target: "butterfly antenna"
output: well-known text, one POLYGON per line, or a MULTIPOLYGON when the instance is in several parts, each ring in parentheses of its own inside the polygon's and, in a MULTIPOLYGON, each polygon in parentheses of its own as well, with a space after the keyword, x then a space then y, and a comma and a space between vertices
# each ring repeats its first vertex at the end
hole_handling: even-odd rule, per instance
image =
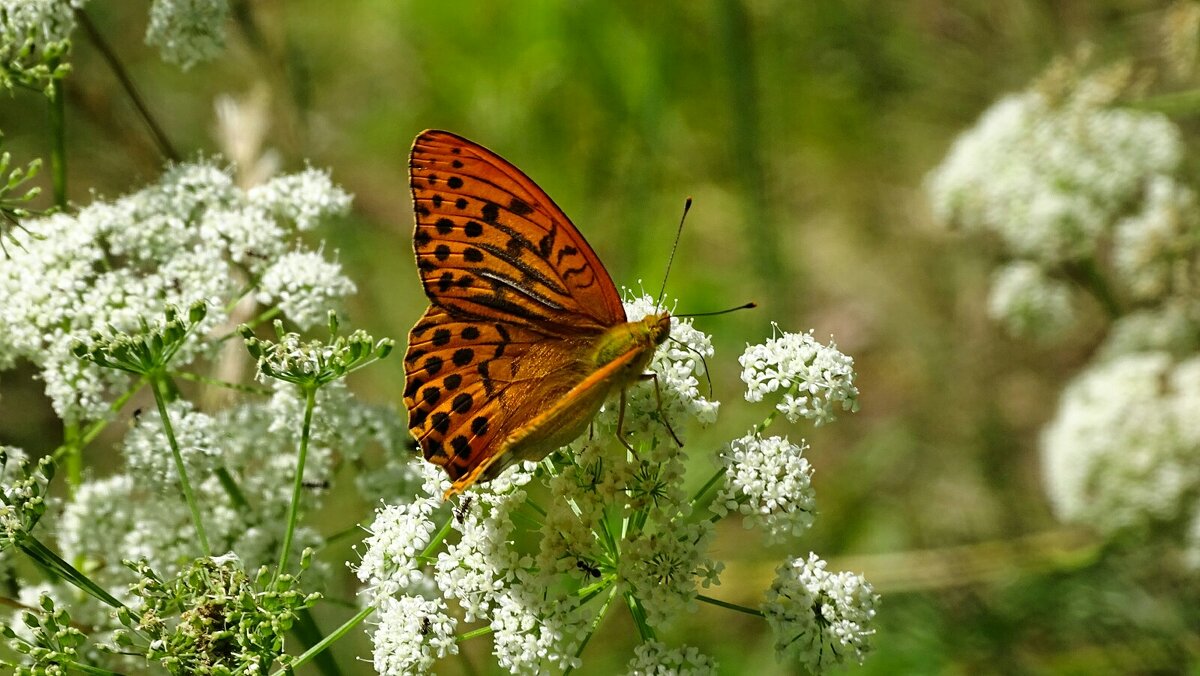
POLYGON ((685 204, 671 251, 659 296, 656 306, 661 308, 664 299, 666 286, 674 256, 680 240, 684 222, 693 202, 690 196, 685 199, 685 204))
POLYGON ((756 308, 757 304, 754 302, 749 302, 742 305, 717 311, 698 313, 675 313, 675 317, 693 317, 714 316, 731 313, 737 311, 756 308))
POLYGON ((706 380, 708 384, 708 396, 711 400, 713 396, 713 387, 710 372, 704 354, 695 348, 673 337, 668 336, 668 340, 680 346, 686 350, 693 353, 699 357, 704 367, 704 372, 706 380))

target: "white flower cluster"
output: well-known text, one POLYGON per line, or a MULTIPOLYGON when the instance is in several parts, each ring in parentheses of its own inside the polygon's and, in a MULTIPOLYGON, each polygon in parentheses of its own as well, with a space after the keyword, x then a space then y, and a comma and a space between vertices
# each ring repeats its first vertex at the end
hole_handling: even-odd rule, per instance
POLYGON ((419 557, 430 541, 435 528, 430 516, 437 505, 436 498, 428 497, 405 504, 386 505, 379 509, 364 541, 365 551, 356 569, 358 579, 367 586, 377 604, 382 600, 418 584, 424 579, 423 567, 425 563, 419 557))
POLYGON ((1111 326, 1103 344, 1097 354, 1099 360, 1111 359, 1122 355, 1140 352, 1168 352, 1174 355, 1188 355, 1200 349, 1200 317, 1196 316, 1197 307, 1185 299, 1174 300, 1159 307, 1137 310, 1121 316, 1111 326))
MULTIPOLYGON (((178 474, 173 462, 169 444, 161 418, 156 410, 139 417, 124 439, 122 447, 129 472, 143 485, 175 494, 178 474)), ((206 476, 212 473, 222 459, 221 449, 227 446, 223 430, 219 429, 215 418, 196 410, 191 402, 182 399, 168 404, 168 417, 182 457, 189 476, 206 476)))
POLYGON ((760 526, 765 529, 768 542, 776 542, 800 535, 813 524, 816 509, 815 494, 811 484, 812 468, 803 454, 807 447, 803 442, 798 445, 776 436, 766 438, 750 435, 732 441, 720 456, 725 469, 725 484, 709 508, 722 518, 730 512, 742 514, 745 528, 760 526))
MULTIPOLYGON (((659 407, 652 380, 635 383, 626 390, 625 429, 634 454, 615 438, 619 408, 611 399, 593 420, 590 432, 539 464, 526 463, 460 495, 453 509, 438 506, 449 483, 439 467, 425 463, 426 481, 421 494, 409 503, 380 507, 357 570, 368 600, 384 610, 397 600, 418 597, 453 601, 465 622, 487 621, 498 666, 511 673, 538 673, 580 668, 580 651, 594 629, 599 598, 630 604, 637 622, 648 628, 665 625, 700 605, 699 590, 716 584, 724 565, 708 553, 715 533, 713 514, 742 513, 748 526, 762 526, 775 541, 807 529, 815 510, 804 447, 779 438, 748 437, 734 441, 702 495, 718 494, 712 511, 697 507, 685 487, 686 458, 670 431, 682 432, 683 423, 710 424, 719 405, 700 394, 703 359, 713 354, 709 338, 684 321, 672 319, 671 340, 660 347, 649 367, 658 380, 662 403, 659 407), (550 492, 544 507, 529 498, 539 482, 550 492)), ((831 419, 835 403, 853 411, 857 398, 850 358, 801 334, 785 334, 768 345, 751 348, 743 359, 760 399, 768 392, 787 390, 790 411, 822 422, 831 419)), ((376 665, 404 665, 415 673, 429 671, 436 648, 415 622, 381 622, 375 631, 376 665)), ((694 648, 671 649, 652 640, 639 647, 629 666, 630 674, 715 674, 716 664, 694 648)), ((657 310, 652 298, 644 297, 625 303, 632 322, 657 310)), ((799 612, 780 596, 773 609, 812 616, 814 603, 806 597, 799 612)), ((448 612, 439 605, 435 625, 448 612)))
POLYGON ((1114 267, 1134 298, 1144 301, 1155 301, 1170 295, 1195 297, 1200 289, 1200 269, 1200 211, 1195 192, 1168 176, 1156 176, 1150 181, 1141 211, 1117 223, 1113 248, 1114 267))
POLYGON ((0 43, 7 45, 22 45, 26 39, 33 38, 39 52, 48 43, 55 43, 68 39, 75 26, 74 10, 83 6, 87 0, 0 0, 0 43))
MULTIPOLYGON (((485 485, 470 489, 446 519, 458 538, 447 541, 432 567, 432 580, 442 598, 455 600, 468 622, 487 618, 492 630, 493 653, 500 667, 515 674, 576 668, 581 664, 577 654, 590 620, 572 586, 591 583, 606 574, 625 585, 638 598, 650 623, 662 623, 695 603, 696 587, 714 580, 721 566, 704 555, 713 530, 710 521, 684 522, 690 509, 682 489, 683 457, 663 421, 711 423, 718 405, 699 394, 700 356, 713 354, 708 337, 677 318, 672 326, 673 343, 661 347, 649 368, 658 376, 663 411, 659 411, 653 382, 638 383, 627 390, 626 430, 642 450, 634 458, 614 439, 618 410, 611 401, 594 421, 594 434, 571 445, 569 455, 557 459, 558 473, 544 478, 553 496, 546 513, 529 512, 524 485, 534 478, 528 469, 515 468, 485 485), (641 526, 625 534, 618 561, 599 544, 594 527, 606 512, 611 516, 641 514, 641 526), (532 516, 541 520, 539 545, 535 553, 524 553, 514 545, 516 525, 532 516)), ((370 538, 358 572, 375 598, 422 587, 429 582, 416 573, 417 558, 434 529, 430 510, 441 498, 427 496, 407 505, 382 507, 371 532, 378 534, 380 521, 397 510, 406 515, 403 537, 370 538), (400 561, 391 567, 405 574, 378 575, 380 561, 400 561), (384 579, 397 581, 395 585, 380 584, 384 579)), ((625 305, 633 322, 656 309, 652 299, 640 298, 625 305)), ((427 482, 425 493, 438 497, 447 485, 440 469, 429 466, 440 480, 427 482)), ((376 637, 376 646, 407 645, 413 638, 407 626, 408 637, 376 637)))
POLYGON ((1015 335, 1046 339, 1061 336, 1077 319, 1071 284, 1093 294, 1113 317, 1120 315, 1124 300, 1145 306, 1188 298, 1193 304, 1200 288, 1200 223, 1196 193, 1177 178, 1185 150, 1180 130, 1163 114, 1112 105, 1125 80, 1104 72, 1086 77, 1070 69, 1022 93, 1005 97, 984 114, 974 128, 961 136, 941 165, 930 174, 926 185, 937 221, 994 236, 1015 259, 994 275, 988 306, 989 314, 1015 335))
POLYGON ((20 536, 26 526, 24 505, 36 498, 34 491, 38 489, 37 485, 24 479, 21 470, 22 463, 28 459, 24 450, 16 447, 0 445, 0 453, 4 454, 5 463, 0 468, 0 570, 5 574, 0 574, 1 579, 11 572, 8 568, 9 561, 3 552, 7 551, 14 538, 20 536))
MULTIPOLYGON (((713 356, 714 352, 709 336, 696 329, 690 320, 672 316, 671 320, 670 339, 658 348, 648 369, 656 374, 663 397, 662 404, 663 411, 659 412, 653 382, 639 383, 627 391, 627 413, 632 412, 634 418, 643 420, 654 417, 647 414, 654 412, 671 419, 692 418, 704 426, 715 422, 720 402, 709 400, 700 394, 700 378, 707 375, 703 370, 703 360, 713 356)), ((627 320, 634 322, 661 311, 652 297, 644 295, 625 301, 627 320)))
POLYGON ((863 577, 847 572, 832 573, 826 570, 826 562, 811 552, 808 558, 796 558, 781 566, 761 608, 776 638, 776 650, 783 658, 800 662, 812 673, 820 673, 828 667, 851 660, 861 662, 869 648, 870 637, 876 632, 872 626, 879 598, 863 577))
POLYGON ((249 199, 274 214, 277 218, 294 223, 299 230, 303 231, 312 229, 329 214, 344 213, 350 207, 351 197, 333 183, 327 171, 310 167, 298 173, 280 176, 251 188, 248 192, 249 199))
POLYGON ((230 14, 229 0, 154 0, 150 8, 149 19, 145 39, 147 44, 158 47, 164 61, 175 64, 186 70, 197 64, 211 60, 224 51, 226 38, 225 23, 230 14))
POLYGON ((328 308, 357 291, 353 282, 343 275, 340 264, 326 261, 320 252, 297 251, 285 254, 262 277, 258 300, 267 305, 274 299, 280 310, 302 328, 307 329, 326 321, 328 308))
POLYGON ((445 603, 441 599, 429 600, 414 596, 402 596, 396 599, 390 598, 381 599, 376 630, 372 634, 374 645, 374 667, 380 676, 406 676, 410 674, 430 672, 437 659, 459 653, 455 635, 456 621, 448 615, 445 603))
POLYGON ((1043 475, 1053 507, 1061 519, 1090 526, 1106 534, 1132 528, 1143 528, 1200 512, 1196 497, 1200 488, 1200 415, 1200 357, 1178 363, 1167 353, 1132 353, 1098 363, 1079 375, 1063 394, 1057 414, 1042 435, 1043 475))
POLYGON ((1091 86, 1085 81, 1076 91, 1055 99, 1036 89, 1003 98, 984 113, 975 127, 958 138, 947 157, 928 179, 928 190, 936 219, 968 230, 994 233, 1014 254, 1045 262, 1055 262, 1093 255, 1100 240, 1098 236, 1110 229, 1127 205, 1138 199, 1150 178, 1175 172, 1180 163, 1184 147, 1178 129, 1162 114, 1104 106, 1091 95, 1091 86))
POLYGON ((837 350, 836 344, 822 345, 809 333, 783 333, 761 344, 748 347, 739 359, 742 369, 741 379, 747 384, 746 401, 761 402, 766 394, 783 391, 783 400, 775 406, 791 422, 797 422, 802 418, 812 419, 817 427, 836 419, 835 408, 853 412, 858 410, 858 390, 854 383, 853 359, 837 350))
MULTIPOLYGON (((292 386, 280 386, 268 400, 250 402, 209 415, 195 410, 185 402, 172 403, 167 410, 214 550, 235 552, 249 569, 275 561, 278 554, 279 525, 286 520, 305 403, 292 386)), ((179 494, 177 474, 157 410, 138 415, 121 448, 128 467, 127 472, 84 482, 63 508, 56 535, 65 557, 88 561, 92 577, 116 592, 133 581, 132 574, 120 560, 145 558, 160 573, 168 575, 197 553, 191 516, 179 494)), ((403 452, 391 444, 400 438, 400 424, 393 409, 368 407, 352 398, 341 382, 327 385, 318 392, 304 480, 315 486, 331 479, 335 456, 345 462, 359 457, 368 444, 379 443, 403 462, 403 452)), ((303 547, 319 545, 320 539, 311 529, 298 529, 292 559, 298 561, 303 547)), ((319 506, 321 494, 313 490, 304 500, 311 509, 319 506)), ((309 570, 307 584, 318 584, 321 570, 309 570)), ((396 489, 412 490, 412 477, 396 489)))
MULTIPOLYGON (((167 304, 187 308, 197 301, 207 301, 208 315, 177 356, 175 365, 184 365, 216 344, 203 338, 207 332, 230 321, 226 310, 256 277, 271 278, 276 285, 261 292, 263 302, 282 302, 298 322, 311 320, 320 302, 329 305, 354 288, 335 268, 291 241, 288 232, 302 225, 285 219, 281 196, 294 194, 292 177, 280 177, 249 193, 236 188, 228 172, 210 161, 172 166, 157 184, 111 202, 95 202, 74 215, 62 214, 27 221, 11 234, 17 244, 0 272, 0 369, 23 357, 38 366, 57 414, 68 422, 104 418, 112 395, 129 384, 128 376, 80 361, 70 353, 71 344, 95 332, 136 331, 142 319, 158 318, 167 304)), ((297 208, 307 228, 317 217, 339 213, 346 208, 346 194, 327 182, 305 179, 304 184, 325 192, 306 196, 297 208)))
POLYGON ((628 676, 710 676, 718 673, 718 665, 714 660, 700 653, 698 649, 690 646, 683 646, 673 649, 658 641, 649 641, 635 648, 635 656, 628 666, 628 676))
POLYGON ((991 318, 1004 326, 1014 336, 1047 338, 1059 336, 1075 322, 1076 316, 1070 287, 1064 282, 1047 275, 1043 268, 1037 264, 1026 260, 1019 260, 1006 265, 994 274, 988 300, 988 313, 991 318))

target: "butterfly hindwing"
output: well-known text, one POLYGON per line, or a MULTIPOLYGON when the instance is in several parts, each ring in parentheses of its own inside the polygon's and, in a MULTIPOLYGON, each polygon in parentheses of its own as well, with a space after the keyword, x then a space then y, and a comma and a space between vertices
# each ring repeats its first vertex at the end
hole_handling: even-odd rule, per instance
POLYGON ((537 416, 540 402, 562 396, 587 375, 585 364, 578 359, 577 341, 552 339, 513 323, 457 318, 441 307, 431 306, 412 330, 405 358, 406 380, 405 400, 411 433, 418 439, 425 458, 444 467, 452 479, 457 480, 501 452, 503 442, 524 422, 537 416), (554 365, 555 373, 547 372, 547 365, 554 365))
POLYGON ((614 283, 585 239, 552 200, 519 169, 486 148, 448 132, 429 130, 417 136, 410 159, 410 179, 417 222, 414 240, 419 272, 427 295, 436 303, 460 315, 500 320, 535 327, 543 333, 565 336, 597 332, 627 320, 614 283))

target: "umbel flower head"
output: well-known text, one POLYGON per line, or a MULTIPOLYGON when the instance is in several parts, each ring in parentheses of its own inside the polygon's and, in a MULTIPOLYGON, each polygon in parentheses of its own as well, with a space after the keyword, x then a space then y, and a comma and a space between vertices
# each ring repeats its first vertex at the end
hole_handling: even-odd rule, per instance
POLYGON ((0 0, 0 87, 11 91, 17 84, 50 91, 52 81, 64 77, 70 70, 64 59, 70 50, 69 36, 75 26, 74 10, 84 4, 84 0, 0 0))
POLYGON ((385 338, 377 341, 364 331, 358 330, 348 336, 337 335, 339 325, 336 313, 330 311, 328 315, 330 337, 327 342, 317 341, 303 342, 298 334, 284 331, 281 321, 274 322, 277 342, 260 340, 247 325, 240 328, 250 354, 256 359, 260 376, 307 387, 318 388, 336 380, 376 360, 386 358, 394 348, 394 341, 385 338))
POLYGON ((794 559, 781 566, 763 604, 763 611, 776 637, 776 649, 780 654, 799 661, 811 671, 817 672, 828 666, 850 660, 861 662, 868 648, 870 637, 875 633, 871 626, 879 599, 871 586, 860 576, 848 572, 832 573, 826 570, 826 563, 813 552, 808 557, 794 559))
POLYGON ((1054 510, 1066 521, 1088 525, 1104 533, 1148 528, 1157 524, 1180 523, 1197 512, 1196 492, 1200 489, 1200 463, 1195 462, 1200 449, 1200 425, 1196 412, 1200 403, 1200 359, 1193 358, 1181 362, 1164 352, 1126 354, 1097 364, 1084 371, 1065 389, 1055 417, 1042 434, 1043 476, 1054 510))
POLYGON ((1137 201, 1151 178, 1173 174, 1184 156, 1180 131, 1162 114, 1112 106, 1124 82, 1111 71, 1080 78, 1075 69, 1058 67, 1030 90, 1004 97, 985 112, 974 128, 960 136, 943 162, 928 178, 928 190, 936 220, 971 231, 993 233, 1012 254, 1042 262, 1053 263, 1094 255, 1101 241, 1100 236, 1111 229, 1128 205, 1137 201))
MULTIPOLYGON (((576 669, 584 665, 586 646, 605 613, 618 604, 626 605, 643 640, 629 663, 630 674, 715 673, 716 663, 695 648, 666 646, 655 633, 709 600, 701 591, 718 586, 723 565, 709 552, 716 520, 739 517, 747 527, 762 528, 770 540, 784 540, 806 530, 815 513, 805 444, 755 432, 732 441, 702 491, 685 490, 686 457, 663 421, 686 437, 686 423, 712 424, 719 404, 700 394, 703 359, 713 355, 710 340, 687 321, 672 317, 671 342, 658 351, 649 367, 658 377, 662 403, 659 407, 652 382, 634 383, 625 393, 624 427, 636 454, 615 438, 620 406, 610 400, 592 422, 592 431, 543 461, 511 467, 491 482, 470 487, 453 507, 440 500, 450 481, 438 467, 424 463, 424 487, 408 502, 380 506, 357 567, 365 598, 381 611, 373 633, 375 666, 381 674, 426 673, 438 659, 458 649, 449 639, 459 629, 491 635, 493 656, 501 669, 518 674, 576 669)), ((748 389, 757 400, 793 398, 764 422, 763 429, 780 413, 795 413, 796 420, 830 421, 835 405, 853 411, 857 400, 851 360, 831 346, 816 344, 808 334, 786 334, 747 350, 748 389)), ((866 651, 875 596, 864 593, 837 596, 838 627, 847 631, 844 653, 860 656, 866 651)), ((771 607, 789 632, 799 616, 813 617, 813 595, 799 596, 786 587, 771 607)), ((628 317, 633 321, 656 309, 650 297, 625 303, 628 317)), ((798 650, 780 652, 789 663, 833 664, 798 650)), ((823 639, 805 644, 818 651, 830 642, 823 639)))
MULTIPOLYGON (((197 559, 177 574, 165 579, 143 562, 127 562, 138 578, 130 593, 141 601, 137 612, 124 609, 117 614, 125 629, 117 632, 113 640, 119 649, 134 648, 161 664, 172 674, 231 674, 236 672, 266 676, 277 659, 286 667, 289 659, 283 649, 285 638, 301 611, 313 605, 321 595, 300 591, 296 577, 289 574, 275 575, 269 567, 261 567, 252 579, 244 570, 238 557, 230 555, 197 559)), ((301 573, 309 567, 312 551, 307 549, 301 561, 301 573)))
POLYGON ((32 467, 23 460, 24 454, 18 449, 0 446, 0 552, 7 550, 30 533, 46 511, 47 486, 54 475, 54 465, 49 457, 45 457, 32 467))
POLYGON ((206 339, 210 331, 230 323, 230 309, 249 291, 262 303, 280 303, 279 308, 302 329, 325 317, 326 306, 318 314, 308 305, 283 303, 279 295, 293 288, 282 280, 273 288, 255 287, 255 279, 305 277, 304 287, 330 305, 354 289, 347 279, 323 266, 320 274, 304 275, 296 268, 313 262, 288 255, 307 250, 292 237, 297 231, 310 228, 320 219, 345 212, 350 200, 322 171, 306 170, 302 183, 284 175, 246 192, 238 188, 225 168, 210 160, 171 166, 157 184, 113 201, 98 201, 73 214, 61 213, 22 222, 23 229, 9 231, 9 257, 0 268, 0 369, 24 358, 36 366, 57 414, 69 424, 107 417, 110 401, 132 384, 131 374, 78 360, 71 351, 72 344, 93 342, 93 336, 136 335, 149 317, 161 317, 165 307, 188 308, 203 302, 208 311, 173 350, 173 368, 183 368, 200 356, 213 356, 221 344, 206 339))

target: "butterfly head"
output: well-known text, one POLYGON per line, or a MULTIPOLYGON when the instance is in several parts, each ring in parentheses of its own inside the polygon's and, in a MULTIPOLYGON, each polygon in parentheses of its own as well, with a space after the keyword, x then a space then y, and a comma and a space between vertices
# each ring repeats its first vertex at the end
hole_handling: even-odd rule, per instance
POLYGON ((669 312, 664 311, 659 314, 646 316, 641 322, 645 328, 646 333, 653 345, 657 346, 666 341, 670 334, 671 316, 669 312))

